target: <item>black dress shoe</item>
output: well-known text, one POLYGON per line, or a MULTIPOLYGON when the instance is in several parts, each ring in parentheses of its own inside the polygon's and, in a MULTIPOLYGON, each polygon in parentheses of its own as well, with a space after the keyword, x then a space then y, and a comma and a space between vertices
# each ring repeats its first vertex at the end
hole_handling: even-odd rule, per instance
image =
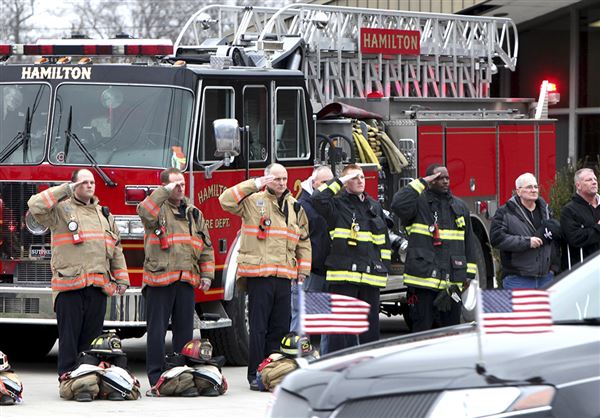
POLYGON ((93 399, 91 393, 87 392, 79 392, 74 396, 74 400, 78 402, 91 402, 93 399))
POLYGON ((259 391, 259 387, 257 382, 256 379, 249 383, 250 390, 255 391, 259 391))

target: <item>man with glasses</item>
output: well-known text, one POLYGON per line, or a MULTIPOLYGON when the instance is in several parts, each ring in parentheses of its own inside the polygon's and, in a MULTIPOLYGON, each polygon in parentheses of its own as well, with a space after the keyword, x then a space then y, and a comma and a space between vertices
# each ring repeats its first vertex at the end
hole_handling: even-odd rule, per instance
POLYGON ((525 288, 541 288, 553 280, 554 274, 559 271, 558 252, 555 243, 560 234, 560 226, 557 221, 552 218, 552 213, 548 205, 539 194, 538 184, 534 175, 530 173, 524 173, 515 180, 516 194, 512 197, 496 212, 491 225, 491 245, 500 250, 503 279, 503 285, 504 289, 525 288))
POLYGON ((258 390, 256 375, 259 364, 273 352, 278 350, 283 336, 289 332, 291 309, 290 301, 292 280, 303 281, 311 272, 311 246, 309 238, 309 225, 305 211, 288 190, 287 185, 288 178, 286 169, 281 164, 272 164, 265 168, 264 176, 244 181, 226 190, 218 199, 223 209, 242 218, 241 239, 239 254, 237 258, 237 278, 246 281, 248 294, 249 336, 249 358, 247 375, 251 390, 258 390))

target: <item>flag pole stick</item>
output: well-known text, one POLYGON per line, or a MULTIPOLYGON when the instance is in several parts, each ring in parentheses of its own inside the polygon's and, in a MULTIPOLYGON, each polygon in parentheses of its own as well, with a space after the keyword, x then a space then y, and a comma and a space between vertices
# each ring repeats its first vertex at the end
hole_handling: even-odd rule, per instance
MULTIPOLYGON (((298 296, 299 316, 299 330, 296 330, 299 336, 304 335, 304 317, 305 313, 304 298, 304 294, 303 283, 298 280, 297 283, 298 296)), ((298 338, 297 345, 297 358, 301 358, 301 347, 300 338, 298 338)))
POLYGON ((476 328, 477 334, 478 356, 477 360, 476 369, 479 374, 485 374, 485 362, 483 357, 482 338, 482 313, 483 313, 481 289, 477 282, 476 295, 476 328))

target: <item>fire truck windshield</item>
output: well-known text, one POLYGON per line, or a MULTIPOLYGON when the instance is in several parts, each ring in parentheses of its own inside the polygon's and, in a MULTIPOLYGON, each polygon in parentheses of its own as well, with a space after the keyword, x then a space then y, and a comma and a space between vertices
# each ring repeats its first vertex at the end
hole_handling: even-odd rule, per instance
POLYGON ((40 163, 43 157, 50 100, 50 86, 46 84, 0 84, 0 164, 33 164, 40 163))
POLYGON ((178 88, 153 86, 109 85, 87 84, 63 84, 58 87, 56 93, 49 158, 53 164, 80 164, 87 165, 91 162, 86 153, 99 165, 111 165, 133 167, 170 167, 185 168, 186 163, 185 158, 189 144, 193 102, 193 97, 190 91, 178 88), (83 147, 72 143, 73 136, 77 137, 83 147))

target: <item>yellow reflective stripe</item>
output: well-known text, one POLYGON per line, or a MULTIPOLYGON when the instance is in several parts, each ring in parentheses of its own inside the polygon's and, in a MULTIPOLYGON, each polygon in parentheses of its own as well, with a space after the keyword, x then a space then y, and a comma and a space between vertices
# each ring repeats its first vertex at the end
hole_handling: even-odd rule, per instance
POLYGON ((410 186, 420 194, 421 193, 425 190, 425 187, 421 181, 417 178, 410 182, 409 185, 410 186))
POLYGON ((432 234, 429 230, 429 226, 424 224, 416 223, 413 224, 407 227, 407 231, 409 234, 416 233, 429 236, 432 236, 432 234))
POLYGON ((362 273, 362 283, 365 283, 380 287, 385 287, 387 283, 387 276, 382 276, 365 273, 362 273))
POLYGON ((463 283, 461 282, 445 281, 445 280, 433 278, 427 278, 415 276, 408 274, 404 274, 403 279, 404 284, 413 285, 430 288, 437 290, 441 290, 451 285, 457 285, 462 291, 463 283))
POLYGON ((474 263, 467 263, 467 273, 476 274, 478 270, 477 267, 478 266, 474 263))
POLYGON ((442 280, 434 278, 425 278, 411 275, 405 273, 403 277, 404 279, 404 284, 410 285, 411 284, 423 287, 426 287, 434 289, 440 289, 444 288, 442 280))
POLYGON ((326 281, 346 281, 356 283, 364 283, 369 284, 380 287, 385 287, 387 283, 387 276, 382 276, 366 273, 347 271, 336 271, 328 270, 326 276, 326 281))
POLYGON ((443 240, 459 240, 464 241, 464 231, 462 230, 448 230, 440 229, 440 239, 443 240))
POLYGON ((328 186, 332 191, 335 195, 336 194, 340 191, 341 187, 337 181, 335 181, 329 185, 328 186))
MULTIPOLYGON (((359 231, 356 235, 356 241, 372 242, 377 245, 381 245, 385 244, 385 234, 373 234, 368 231, 359 231)), ((339 238, 343 239, 347 239, 351 237, 352 232, 350 229, 342 228, 336 228, 330 232, 331 239, 339 238)))
MULTIPOLYGON (((457 240, 464 241, 464 230, 439 229, 440 240, 457 240)), ((408 235, 414 233, 431 237, 434 235, 429 231, 429 226, 424 224, 414 223, 406 228, 408 235)))
POLYGON ((381 249, 381 259, 384 260, 391 260, 391 250, 385 249, 381 249))

